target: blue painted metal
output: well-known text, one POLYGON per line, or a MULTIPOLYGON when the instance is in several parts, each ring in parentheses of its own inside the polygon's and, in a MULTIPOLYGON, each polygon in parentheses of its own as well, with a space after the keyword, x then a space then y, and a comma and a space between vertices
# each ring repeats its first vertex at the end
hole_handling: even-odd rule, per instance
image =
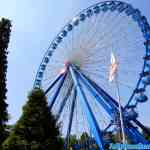
POLYGON ((136 96, 136 101, 142 103, 146 102, 148 99, 148 97, 144 94, 141 95, 137 97, 136 96))
MULTIPOLYGON (((98 92, 107 102, 108 103, 111 105, 112 109, 116 110, 114 111, 117 112, 118 110, 119 105, 117 101, 115 100, 107 93, 93 81, 89 79, 82 73, 82 74, 93 86, 98 92)), ((123 107, 122 108, 123 110, 123 107)))
MULTIPOLYGON (((108 96, 110 99, 109 100, 113 103, 115 103, 113 104, 117 106, 115 107, 119 107, 118 102, 111 98, 109 95, 103 91, 102 90, 96 83, 94 86, 94 87, 98 89, 100 89, 101 92, 104 92, 104 95, 105 93, 107 97, 108 96)), ((128 133, 127 136, 128 134, 131 138, 132 136, 132 139, 136 138, 133 136, 137 136, 135 135, 130 131, 130 136, 128 133)), ((134 118, 133 122, 135 122, 135 123, 137 122, 140 123, 136 125, 140 125, 139 124, 142 125, 140 127, 143 127, 142 124, 134 118)), ((134 129, 134 130, 136 130, 136 134, 140 134, 141 135, 139 131, 137 129, 134 129)), ((129 120, 126 120, 126 122, 127 124, 129 120)), ((130 126, 132 126, 131 122, 130 124, 129 122, 130 126)), ((126 128, 129 129, 127 128, 131 128, 127 126, 126 128)), ((142 140, 140 141, 143 141, 143 137, 142 140)), ((131 129, 132 131, 133 129, 131 129)), ((123 110, 123 107, 122 108, 123 110)), ((144 128, 142 128, 142 129, 143 129, 144 128)), ((139 140, 140 140, 140 139, 139 138, 139 140)), ((146 140, 146 142, 147 142, 147 141, 146 140)), ((133 131, 133 132, 134 132, 134 131, 133 131)))
POLYGON ((38 75, 39 78, 42 78, 43 76, 43 71, 40 71, 38 75))
POLYGON ((73 25, 76 26, 79 24, 79 19, 77 17, 74 21, 73 19, 73 25))
POLYGON ((135 108, 137 107, 137 104, 132 104, 134 105, 130 105, 126 108, 128 109, 135 108))
POLYGON ((128 5, 127 9, 125 11, 126 15, 129 16, 134 13, 134 10, 132 6, 130 5, 128 5))
POLYGON ((62 37, 60 36, 58 36, 56 40, 57 43, 60 43, 62 41, 62 37))
MULTIPOLYGON (((133 126, 130 122, 129 123, 127 119, 126 123, 128 123, 126 126, 126 130, 130 129, 130 135, 129 136, 133 138, 134 136, 134 140, 137 136, 139 139, 137 139, 141 142, 147 143, 147 140, 144 139, 139 131, 133 127, 133 126), (134 133, 136 130, 136 134, 134 133)), ((99 89, 100 92, 101 90, 100 95, 101 93, 104 97, 104 95, 107 96, 108 99, 106 100, 110 99, 108 100, 112 102, 113 103, 115 103, 113 104, 117 106, 115 107, 119 107, 118 102, 114 100, 103 90, 102 90, 96 83, 94 87, 97 89, 99 89)), ((79 71, 78 72, 79 74, 79 71)), ((123 107, 122 108, 123 110, 123 107)), ((117 113, 117 110, 116 111, 117 113)))
POLYGON ((50 50, 48 53, 48 56, 51 57, 53 52, 53 51, 50 50))
POLYGON ((46 65, 44 64, 42 65, 41 66, 41 70, 43 70, 44 71, 46 67, 46 65))
MULTIPOLYGON (((63 28, 53 41, 48 49, 48 51, 46 52, 41 64, 38 71, 34 85, 35 88, 37 84, 39 86, 40 86, 43 75, 43 73, 41 73, 41 70, 44 71, 46 67, 46 64, 49 62, 50 58, 50 56, 52 56, 53 51, 50 50, 52 49, 56 49, 59 42, 60 41, 57 41, 58 36, 62 35, 61 36, 63 39, 66 35, 67 36, 66 26, 63 27, 63 28), (42 70, 42 65, 45 65, 45 66, 42 70)), ((137 21, 146 40, 149 40, 150 38, 150 28, 147 22, 146 17, 140 17, 140 16, 139 12, 132 8, 133 7, 126 3, 122 3, 125 4, 127 4, 127 8, 124 10, 127 15, 132 15, 133 20, 137 21)), ((86 16, 91 16, 91 15, 93 12, 93 8, 97 6, 99 7, 105 4, 107 5, 109 9, 112 9, 112 11, 117 10, 121 12, 123 8, 123 6, 119 4, 122 2, 118 1, 104 1, 106 2, 98 3, 84 10, 75 17, 82 19, 80 17, 81 14, 85 14, 85 12, 87 12, 87 10, 92 10, 92 13, 87 15, 87 13, 86 14, 86 16)), ((101 96, 102 96, 102 94, 104 99, 109 101, 114 110, 116 109, 117 111, 116 107, 118 104, 115 100, 111 99, 107 93, 103 93, 105 92, 98 88, 101 96)), ((140 79, 145 79, 141 76, 136 86, 136 89, 140 88, 141 82, 143 85, 145 87, 149 84, 146 84, 150 82, 149 81, 146 77, 146 83, 140 81, 142 80, 140 79)), ((137 93, 134 91, 129 100, 127 104, 124 109, 124 110, 129 107, 132 100, 137 93)), ((147 60, 145 58, 143 69, 143 73, 145 70, 145 66, 147 67, 149 64, 147 60)), ((148 45, 146 45, 147 52, 146 53, 146 57, 148 53, 149 55, 150 53, 150 46, 148 45)), ((73 21, 71 20, 68 22, 70 23, 73 21)), ((94 84, 91 85, 94 86, 94 84)), ((78 22, 79 24, 79 19, 78 22)), ((148 71, 147 69, 146 72, 148 71)), ((75 25, 74 23, 73 25, 75 25)))
POLYGON ((101 4, 101 9, 104 13, 105 12, 108 10, 108 6, 105 2, 102 6, 101 4))
POLYGON ((67 35, 67 31, 65 30, 64 29, 61 33, 62 38, 63 37, 66 37, 67 35))
POLYGON ((144 77, 146 78, 142 79, 143 84, 148 85, 150 85, 150 76, 148 77, 144 77))
POLYGON ((54 51, 57 47, 57 44, 55 43, 52 44, 52 48, 54 51))
POLYGON ((137 125, 146 133, 149 135, 150 135, 150 130, 147 129, 141 122, 136 119, 134 121, 136 124, 137 125))
POLYGON ((130 109, 128 109, 128 114, 127 112, 126 120, 129 120, 127 121, 132 120, 133 120, 137 118, 138 117, 138 113, 133 109, 137 106, 133 105, 132 106, 135 106, 131 108, 130 106, 130 109))
POLYGON ((138 143, 138 141, 135 137, 135 136, 132 132, 132 130, 130 130, 127 128, 123 129, 125 130, 126 136, 127 134, 129 138, 133 140, 131 141, 136 144, 138 143))
POLYGON ((103 130, 104 133, 107 132, 108 129, 112 126, 112 122, 110 122, 107 127, 103 130))
POLYGON ((70 65, 69 69, 71 74, 77 90, 77 93, 80 98, 81 103, 84 110, 87 115, 86 116, 92 132, 95 137, 95 139, 100 149, 100 150, 104 150, 103 140, 102 138, 102 134, 99 128, 98 124, 96 120, 89 104, 86 97, 81 85, 77 77, 77 75, 74 71, 72 67, 70 65))
POLYGON ((127 7, 127 4, 123 3, 119 3, 121 4, 117 7, 117 9, 119 12, 120 13, 124 11, 127 7))
POLYGON ((48 63, 49 61, 49 57, 45 57, 44 62, 44 63, 48 63))
POLYGON ((87 17, 91 17, 93 14, 93 13, 92 9, 88 9, 86 13, 87 15, 87 17))
POLYGON ((133 136, 134 134, 134 138, 132 138, 132 140, 136 139, 137 141, 137 143, 148 144, 150 143, 150 142, 146 140, 142 134, 136 129, 138 128, 136 128, 132 125, 128 127, 128 131, 129 129, 132 134, 133 136))
POLYGON ((52 88, 63 76, 63 74, 61 74, 56 77, 56 78, 51 84, 45 91, 44 94, 45 92, 45 96, 52 88))
POLYGON ((69 124, 67 132, 66 140, 65 143, 66 141, 65 145, 65 149, 67 150, 68 146, 69 142, 68 144, 69 140, 69 139, 71 131, 72 124, 74 111, 76 102, 76 98, 77 94, 76 88, 74 88, 74 93, 72 103, 71 110, 69 118, 69 124))
POLYGON ((135 89, 135 93, 138 94, 136 93, 141 93, 145 92, 145 88, 137 88, 139 89, 135 89))
POLYGON ((67 26, 67 30, 70 31, 74 28, 73 27, 72 24, 68 24, 67 26))
POLYGON ((94 13, 97 14, 100 12, 100 7, 98 5, 94 7, 93 10, 94 13))
POLYGON ((83 21, 86 19, 86 15, 83 13, 81 13, 80 16, 80 20, 83 21))
POLYGON ((110 5, 110 9, 112 12, 116 10, 117 6, 115 2, 114 2, 110 5))
MULTIPOLYGON (((103 6, 106 6, 109 10, 113 11, 117 11, 121 12, 123 11, 128 15, 132 15, 133 19, 134 20, 138 22, 139 26, 144 34, 144 37, 147 39, 149 39, 150 35, 150 31, 148 23, 145 16, 141 17, 140 16, 140 11, 136 9, 135 9, 130 5, 127 3, 115 0, 116 1, 113 1, 109 0, 111 1, 106 1, 97 3, 91 6, 86 9, 85 9, 74 17, 79 19, 77 19, 77 26, 78 25, 80 21, 79 20, 81 15, 83 14, 85 15, 85 19, 91 16, 92 16, 94 10, 93 9, 97 10, 99 8, 103 8, 103 6), (97 9, 95 9, 96 7, 97 9)), ((52 56, 53 51, 54 51, 59 43, 58 41, 57 41, 59 37, 65 38, 64 37, 69 33, 65 30, 67 30, 67 25, 69 24, 76 25, 76 24, 73 23, 73 20, 70 20, 67 24, 66 26, 64 26, 54 39, 50 45, 50 46, 45 54, 45 55, 43 59, 41 64, 46 63, 48 63, 50 58, 48 57, 52 56), (51 55, 48 55, 49 51, 51 51, 52 48, 52 50, 51 55), (47 62, 44 62, 44 58, 46 61, 47 62)), ((41 83, 41 79, 40 81, 36 81, 38 80, 38 74, 40 70, 40 68, 39 66, 38 72, 36 76, 36 79, 34 84, 35 88, 37 84, 38 88, 39 87, 41 83)), ((135 93, 133 92, 131 96, 127 105, 131 102, 134 97, 135 93)), ((141 76, 136 86, 136 88, 138 88, 141 82, 141 76)), ((143 69, 144 71, 144 66, 143 69)))
POLYGON ((68 91, 65 96, 64 99, 63 99, 61 104, 60 105, 59 111, 58 112, 56 120, 58 120, 64 108, 69 96, 70 96, 73 86, 73 84, 71 84, 71 85, 68 89, 68 91))
POLYGON ((110 106, 110 104, 105 101, 105 100, 98 92, 86 78, 84 78, 84 77, 76 68, 75 66, 74 68, 77 73, 78 73, 79 77, 81 80, 86 86, 86 87, 92 94, 95 98, 100 104, 107 112, 113 119, 114 117, 114 113, 112 112, 116 111, 110 106))
POLYGON ((56 90, 56 91, 53 96, 51 102, 49 106, 50 111, 51 110, 55 102, 60 91, 63 86, 63 84, 65 80, 67 73, 63 74, 63 76, 59 84, 57 89, 56 90))

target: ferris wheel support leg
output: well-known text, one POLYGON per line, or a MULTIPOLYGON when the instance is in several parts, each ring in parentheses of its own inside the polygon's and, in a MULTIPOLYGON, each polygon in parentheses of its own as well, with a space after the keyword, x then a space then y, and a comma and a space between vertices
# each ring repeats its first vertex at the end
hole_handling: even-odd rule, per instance
POLYGON ((49 106, 50 111, 51 110, 54 104, 61 89, 65 80, 67 73, 63 74, 63 76, 59 84, 57 89, 52 98, 52 100, 49 106))
MULTIPOLYGON (((138 130, 133 127, 132 122, 131 124, 128 120, 126 123, 131 125, 128 126, 132 126, 132 129, 129 129, 131 128, 127 126, 129 125, 125 125, 128 127, 125 127, 126 132, 126 136, 127 135, 135 142, 137 142, 136 138, 137 140, 137 136, 139 141, 140 142, 144 143, 148 143, 148 142, 141 134, 138 130)), ((118 109, 119 105, 117 101, 116 101, 102 89, 95 83, 93 83, 93 86, 96 88, 100 95, 104 96, 104 98, 108 98, 104 100, 107 100, 112 103, 115 107, 116 109, 117 107, 116 111, 118 111, 118 109)), ((143 129, 142 126, 142 124, 136 120, 133 120, 133 122, 134 122, 142 129, 143 129)), ((121 107, 123 111, 124 111, 123 107, 121 107)), ((148 134, 148 131, 147 132, 148 134)))
MULTIPOLYGON (((87 81, 88 84, 90 84, 98 91, 99 95, 101 95, 105 101, 106 99, 106 101, 111 103, 113 104, 109 106, 113 107, 112 110, 114 109, 114 110, 118 111, 118 109, 119 105, 117 101, 116 101, 110 96, 102 89, 95 83, 95 84, 90 80, 89 79, 84 76, 86 75, 84 75, 77 70, 76 70, 79 75, 80 79, 81 77, 83 82, 84 80, 85 85, 87 81)), ((132 139, 137 139, 137 136, 139 141, 139 142, 146 143, 148 143, 147 139, 146 141, 145 139, 140 133, 137 129, 134 128, 130 122, 127 123, 133 128, 131 129, 129 128, 131 127, 127 127, 129 126, 127 124, 126 130, 126 134, 130 137, 132 137, 132 139), (130 129, 131 130, 127 130, 129 129, 130 129)), ((114 115, 111 115, 112 119, 114 119, 113 116, 114 115)), ((123 106, 122 109, 123 111, 123 106)))
POLYGON ((58 120, 66 104, 68 98, 72 90, 73 86, 73 83, 69 88, 63 100, 62 101, 62 102, 57 115, 56 120, 58 120))
POLYGON ((139 121, 136 119, 134 120, 133 120, 136 124, 137 125, 146 133, 149 135, 150 135, 150 131, 139 121))
MULTIPOLYGON (((142 142, 146 143, 149 141, 145 140, 145 139, 140 133, 138 130, 132 127, 131 131, 129 132, 126 128, 126 134, 130 136, 130 138, 131 136, 133 140, 137 138, 138 136, 139 138, 141 143, 142 142), (135 134, 136 131, 136 136, 135 134)), ((119 105, 117 101, 116 101, 102 89, 95 83, 92 85, 97 89, 100 94, 108 98, 106 99, 109 100, 117 109, 119 106, 119 105)), ((131 120, 138 125, 141 129, 145 130, 146 133, 150 134, 150 132, 147 130, 145 128, 139 121, 135 119, 136 120, 131 120)), ((123 111, 126 111, 122 108, 124 107, 121 107, 123 111)), ((132 126, 131 122, 130 124, 129 122, 130 126, 132 126)))
POLYGON ((46 90, 44 93, 45 93, 45 95, 49 92, 58 81, 62 78, 64 74, 61 74, 56 77, 56 78, 46 90))
MULTIPOLYGON (((107 102, 108 103, 110 104, 113 109, 117 111, 119 106, 118 102, 115 100, 108 94, 100 87, 93 81, 89 79, 83 74, 82 74, 93 86, 98 92, 102 97, 103 95, 103 97, 107 102)), ((122 108, 123 110, 123 107, 122 108)))
POLYGON ((66 141, 65 146, 65 150, 67 150, 68 149, 69 139, 72 126, 73 116, 75 107, 76 101, 77 92, 75 88, 74 90, 73 101, 72 100, 71 110, 69 118, 69 124, 67 132, 66 140, 65 143, 66 141))
POLYGON ((81 85, 75 72, 72 67, 71 65, 69 68, 69 69, 72 76, 72 78, 74 82, 75 86, 77 90, 77 95, 78 93, 81 103, 81 104, 84 110, 87 115, 86 116, 92 132, 95 137, 95 139, 98 145, 100 150, 104 150, 104 145, 102 137, 102 134, 99 128, 98 124, 94 115, 88 102, 84 92, 81 85))
POLYGON ((84 85, 86 85, 86 87, 92 94, 95 98, 100 104, 107 112, 110 116, 113 120, 114 118, 114 114, 115 108, 110 105, 104 98, 100 93, 99 95, 99 93, 94 87, 82 74, 83 73, 81 73, 77 70, 75 68, 75 70, 77 73, 79 77, 80 78, 84 85))
POLYGON ((129 122, 129 126, 125 128, 126 132, 127 130, 129 134, 128 133, 129 137, 131 135, 133 137, 132 140, 137 143, 148 144, 150 143, 150 142, 146 140, 142 134, 131 124, 129 122))

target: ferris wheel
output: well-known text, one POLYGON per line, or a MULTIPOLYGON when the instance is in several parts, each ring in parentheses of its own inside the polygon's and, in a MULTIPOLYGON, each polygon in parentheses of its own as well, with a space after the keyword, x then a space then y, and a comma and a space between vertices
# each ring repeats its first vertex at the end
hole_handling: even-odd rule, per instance
POLYGON ((51 43, 43 58, 38 70, 34 84, 34 88, 42 88, 44 91, 48 99, 50 109, 56 117, 58 121, 62 123, 62 135, 65 137, 67 142, 71 134, 75 134, 79 136, 84 132, 86 132, 94 138, 100 149, 104 149, 105 140, 103 136, 105 132, 110 131, 114 132, 119 129, 120 121, 118 117, 119 113, 119 102, 117 101, 116 88, 116 83, 113 79, 117 71, 117 84, 119 97, 121 101, 121 108, 125 134, 135 143, 149 143, 139 131, 137 127, 141 128, 145 131, 148 132, 142 123, 138 121, 139 114, 137 112, 137 106, 147 101, 146 90, 147 86, 150 85, 150 27, 145 16, 143 16, 139 10, 134 8, 129 4, 119 1, 104 1, 91 6, 78 14, 63 27, 51 43), (116 66, 114 72, 111 68, 113 66, 111 59, 114 59, 116 66), (112 72, 111 77, 110 76, 111 70, 112 72), (110 78, 112 78, 110 83, 110 78))

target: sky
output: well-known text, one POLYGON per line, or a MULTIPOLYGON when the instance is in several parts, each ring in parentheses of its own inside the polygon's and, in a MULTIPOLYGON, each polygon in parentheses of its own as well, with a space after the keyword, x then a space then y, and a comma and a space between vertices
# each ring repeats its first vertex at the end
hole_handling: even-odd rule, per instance
MULTIPOLYGON (((8 60, 8 69, 7 80, 8 86, 7 84, 8 91, 7 95, 8 99, 7 102, 9 105, 8 109, 10 116, 10 123, 12 124, 16 122, 19 118, 21 114, 22 110, 22 106, 26 103, 28 93, 29 93, 33 86, 34 81, 37 70, 44 54, 50 43, 56 35, 69 19, 70 19, 83 9, 97 2, 99 2, 102 0, 40 0, 0 0, 0 16, 8 18, 12 21, 12 30, 11 37, 8 50, 9 51, 8 60)), ((150 23, 150 9, 149 11, 150 1, 148 0, 125 0, 130 3, 135 7, 140 9, 142 13, 146 16, 150 23)), ((150 119, 148 114, 150 113, 149 106, 150 108, 150 100, 146 104, 142 104, 142 105, 138 110, 140 114, 140 120, 146 125, 150 125, 150 119)), ((150 87, 148 93, 150 99, 150 87)))

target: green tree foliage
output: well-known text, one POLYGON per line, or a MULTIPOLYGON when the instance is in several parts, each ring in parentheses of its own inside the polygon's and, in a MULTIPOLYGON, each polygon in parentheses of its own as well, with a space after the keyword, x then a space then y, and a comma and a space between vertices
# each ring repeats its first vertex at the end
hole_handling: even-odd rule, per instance
POLYGON ((83 141, 83 143, 89 139, 90 138, 87 132, 83 132, 80 138, 80 142, 82 143, 83 141))
POLYGON ((72 150, 72 147, 73 145, 78 143, 78 139, 77 139, 76 135, 70 135, 69 137, 69 141, 68 150, 72 150))
POLYGON ((34 89, 31 93, 28 98, 27 104, 23 107, 23 113, 21 117, 14 127, 12 132, 8 138, 7 138, 3 144, 3 149, 6 150, 61 150, 63 146, 62 139, 60 138, 59 125, 57 125, 55 118, 54 118, 49 110, 46 98, 44 95, 43 91, 39 89, 34 89))
POLYGON ((7 51, 9 40, 11 29, 11 24, 9 20, 7 19, 2 18, 0 21, 0 146, 4 140, 5 139, 7 135, 5 131, 6 123, 8 121, 8 117, 7 106, 8 106, 6 102, 6 94, 7 90, 6 85, 6 81, 7 65, 7 56, 8 52, 7 51))
POLYGON ((148 134, 146 131, 142 131, 143 136, 144 134, 145 140, 146 138, 149 142, 150 140, 150 127, 144 127, 148 130, 148 134))

